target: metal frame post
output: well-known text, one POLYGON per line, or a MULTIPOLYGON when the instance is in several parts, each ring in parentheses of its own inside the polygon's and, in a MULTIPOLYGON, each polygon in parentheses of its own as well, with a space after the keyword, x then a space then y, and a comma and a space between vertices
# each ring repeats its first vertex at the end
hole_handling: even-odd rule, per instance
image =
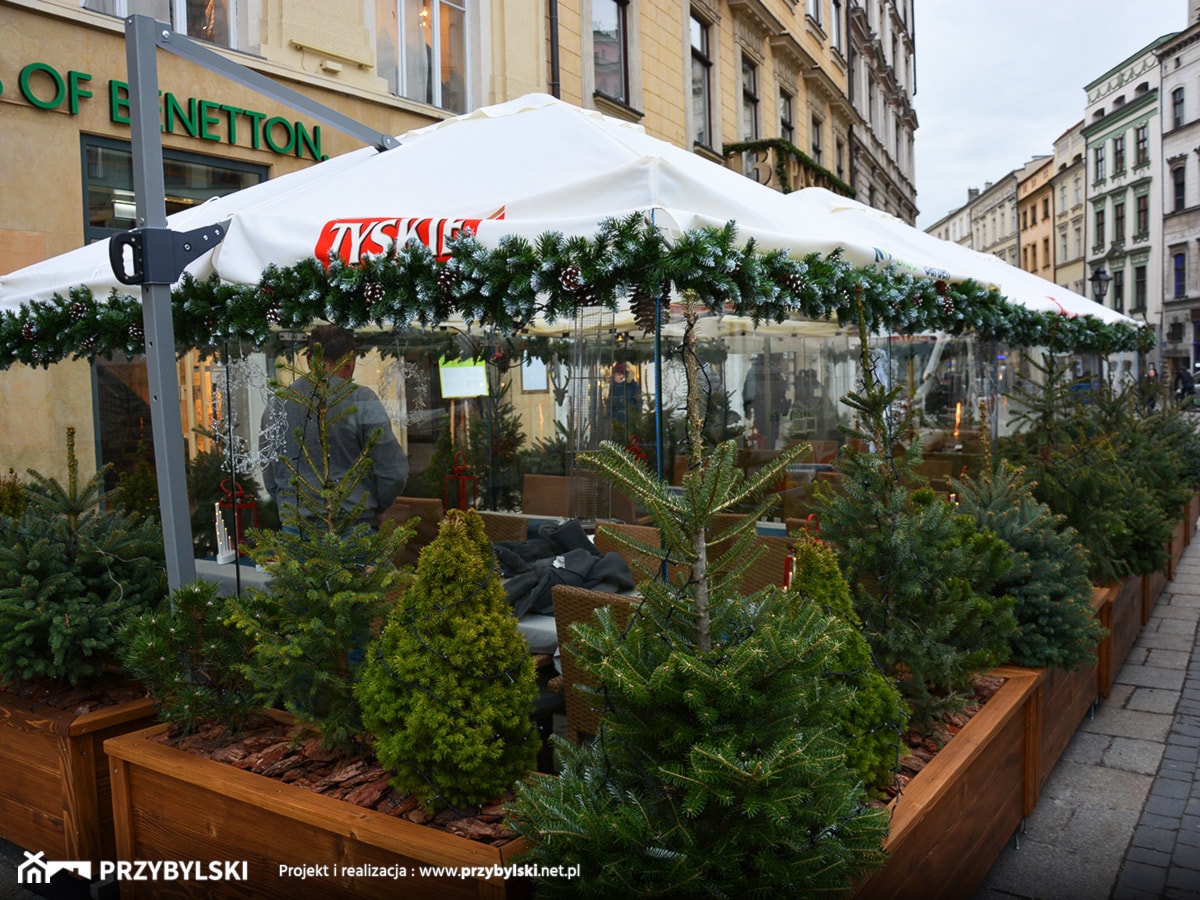
POLYGON ((110 256, 116 276, 122 283, 141 285, 141 292, 153 438, 168 581, 171 591, 197 578, 187 492, 181 413, 177 385, 171 287, 188 263, 209 250, 225 236, 224 224, 178 235, 167 228, 156 53, 160 47, 258 92, 382 151, 400 146, 396 138, 383 134, 200 45, 147 15, 131 15, 125 19, 134 189, 138 229, 115 236, 110 243, 110 256), (124 266, 126 250, 133 254, 132 272, 124 266))

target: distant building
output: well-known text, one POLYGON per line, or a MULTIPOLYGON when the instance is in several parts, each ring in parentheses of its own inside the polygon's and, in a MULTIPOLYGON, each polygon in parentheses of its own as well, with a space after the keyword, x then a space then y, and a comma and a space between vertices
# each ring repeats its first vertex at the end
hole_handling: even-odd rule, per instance
POLYGON ((1017 185, 1019 228, 1020 267, 1032 273, 1053 281, 1054 276, 1053 221, 1053 193, 1054 159, 1048 156, 1034 158, 1019 174, 1017 185))
POLYGON ((1111 308, 1155 324, 1162 312, 1162 248, 1161 134, 1158 49, 1169 37, 1163 37, 1146 46, 1086 85, 1087 102, 1083 134, 1087 142, 1087 207, 1085 245, 1089 281, 1103 265, 1111 278, 1105 301, 1111 308))
POLYGON ((1162 139, 1161 175, 1163 179, 1162 262, 1162 305, 1159 317, 1149 319, 1158 329, 1164 368, 1193 365, 1200 357, 1200 242, 1200 160, 1195 151, 1200 145, 1200 6, 1199 0, 1191 0, 1188 28, 1160 43, 1156 52, 1161 73, 1161 118, 1162 139))
POLYGON ((1014 266, 1019 267, 1017 195, 1018 171, 1012 171, 995 182, 985 183, 983 190, 970 204, 970 214, 973 249, 992 254, 1014 266))
POLYGON ((1052 192, 1054 196, 1054 272, 1052 280, 1057 284, 1081 294, 1087 295, 1084 245, 1085 213, 1085 154, 1086 144, 1082 134, 1083 124, 1082 119, 1061 135, 1054 144, 1052 192))

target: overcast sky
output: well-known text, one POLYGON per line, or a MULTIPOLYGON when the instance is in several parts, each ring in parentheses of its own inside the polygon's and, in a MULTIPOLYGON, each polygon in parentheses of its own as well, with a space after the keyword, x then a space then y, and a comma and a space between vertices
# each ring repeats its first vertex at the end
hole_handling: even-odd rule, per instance
POLYGON ((994 182, 1038 154, 1052 154, 1054 140, 1085 116, 1085 85, 1159 37, 1187 27, 1188 0, 914 0, 917 92, 914 100, 919 126, 915 138, 918 227, 924 229, 966 202, 968 188, 994 182))

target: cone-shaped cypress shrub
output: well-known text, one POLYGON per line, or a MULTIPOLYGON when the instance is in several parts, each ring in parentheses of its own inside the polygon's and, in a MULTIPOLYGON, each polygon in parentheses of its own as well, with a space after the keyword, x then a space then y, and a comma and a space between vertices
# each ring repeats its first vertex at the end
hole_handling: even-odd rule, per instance
POLYGON ((534 844, 528 858, 543 865, 579 865, 582 878, 540 881, 539 896, 806 897, 841 893, 882 860, 888 813, 865 805, 859 775, 847 764, 834 710, 855 700, 853 686, 835 676, 852 626, 798 593, 771 586, 746 597, 740 594, 741 574, 754 563, 753 528, 769 502, 753 500, 804 448, 785 452, 749 483, 736 465, 737 448, 729 441, 702 459, 693 314, 684 342, 689 378, 689 429, 694 458, 678 495, 659 482, 627 450, 609 442, 583 459, 648 509, 660 533, 664 555, 689 576, 641 582, 642 601, 623 630, 607 607, 598 611, 595 624, 576 624, 569 649, 595 685, 594 697, 607 708, 595 741, 578 747, 556 740, 559 778, 535 777, 520 784, 509 823, 534 844), (712 516, 747 503, 752 509, 740 525, 709 537, 712 516))
POLYGON ((153 608, 168 591, 161 531, 157 523, 126 512, 103 508, 103 469, 81 486, 74 449, 74 428, 67 431, 68 485, 30 470, 32 482, 26 486, 24 511, 16 518, 0 520, 0 681, 18 685, 22 680, 44 678, 75 684, 115 666, 119 630, 129 618, 153 608))
POLYGON ((847 703, 836 705, 831 711, 841 733, 848 764, 855 769, 870 793, 879 795, 895 776, 902 747, 902 735, 907 719, 902 698, 893 683, 886 678, 872 657, 870 646, 860 630, 861 624, 854 610, 849 587, 841 573, 835 551, 806 533, 795 535, 795 557, 791 591, 852 626, 842 633, 842 646, 834 653, 832 679, 853 689, 847 703))
POLYGON ((377 641, 372 643, 356 690, 366 727, 374 736, 377 759, 396 774, 392 783, 400 790, 415 793, 428 808, 450 807, 461 809, 497 798, 533 769, 539 738, 529 715, 537 690, 531 656, 506 599, 481 518, 473 511, 449 510, 436 537, 420 554, 416 580, 400 597, 377 641))

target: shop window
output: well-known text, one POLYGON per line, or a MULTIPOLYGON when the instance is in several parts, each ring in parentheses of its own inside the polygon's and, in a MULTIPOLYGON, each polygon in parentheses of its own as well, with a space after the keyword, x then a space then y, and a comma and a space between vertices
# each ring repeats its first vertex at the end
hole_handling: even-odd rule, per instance
MULTIPOLYGON (((115 233, 135 227, 136 219, 131 150, 128 142, 84 135, 82 146, 85 220, 83 226, 85 242, 105 239, 115 233)), ((267 167, 163 148, 166 210, 169 215, 215 196, 222 196, 266 180, 268 171, 267 167)))
POLYGON ((457 113, 468 111, 468 18, 465 0, 376 0, 376 33, 377 73, 386 80, 390 93, 457 113))

